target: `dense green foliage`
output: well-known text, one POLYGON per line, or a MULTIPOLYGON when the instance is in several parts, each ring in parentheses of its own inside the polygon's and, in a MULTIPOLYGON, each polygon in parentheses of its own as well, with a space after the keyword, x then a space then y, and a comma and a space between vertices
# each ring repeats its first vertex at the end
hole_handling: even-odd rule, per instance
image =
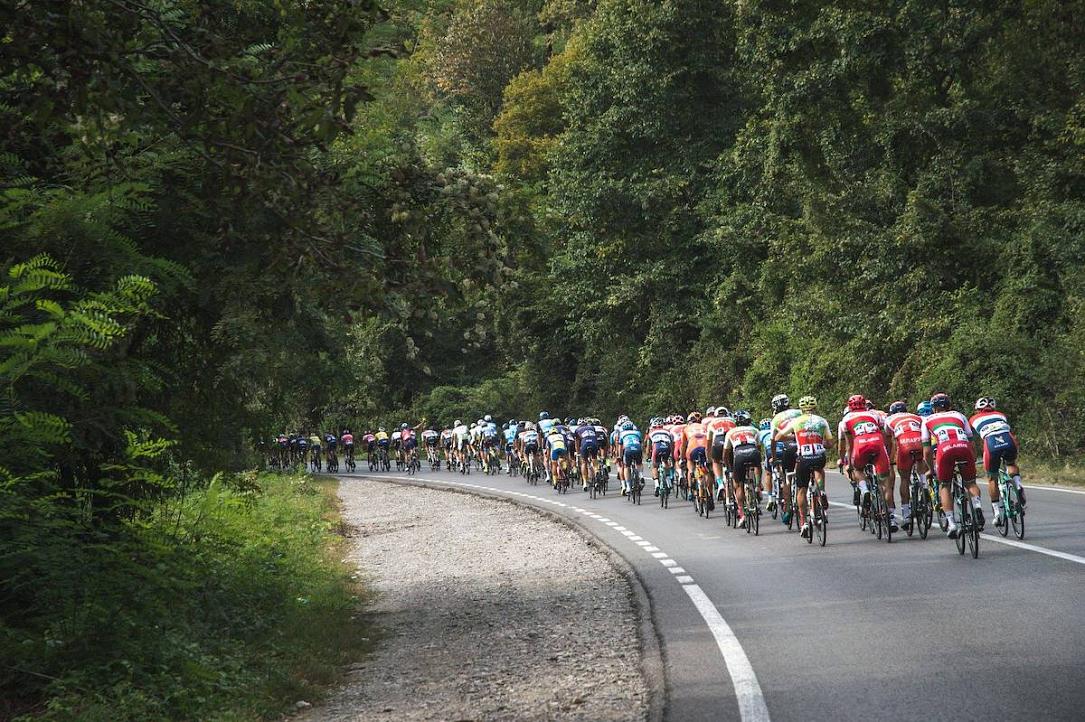
MULTIPOLYGON (((175 476, 183 460, 206 473, 251 464, 254 440, 273 431, 330 423, 538 412, 642 415, 721 401, 763 410, 772 393, 816 393, 830 409, 857 390, 881 402, 946 390, 964 402, 982 393, 999 397, 1032 455, 1064 460, 1085 451, 1085 32, 1081 1, 834 2, 602 0, 276 1, 93 0, 75 3, 14 1, 0 6, 0 424, 7 443, 0 464, 0 622, 3 644, 31 650, 3 672, 3 698, 76 700, 72 665, 94 666, 72 650, 96 640, 91 627, 116 602, 85 591, 47 600, 39 576, 71 574, 73 560, 90 554, 84 586, 129 588, 148 577, 129 563, 107 568, 106 557, 167 555, 180 537, 163 536, 162 515, 192 502, 193 484, 175 476)), ((142 677, 153 659, 120 656, 109 677, 145 691, 147 716, 200 716, 142 677)))

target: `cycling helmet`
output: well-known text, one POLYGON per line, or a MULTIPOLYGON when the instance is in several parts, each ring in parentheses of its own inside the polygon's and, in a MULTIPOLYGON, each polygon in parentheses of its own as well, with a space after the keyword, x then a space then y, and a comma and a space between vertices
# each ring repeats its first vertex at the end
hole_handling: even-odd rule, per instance
POLYGON ((631 419, 628 416, 623 414, 619 416, 617 421, 619 425, 623 425, 631 419))
POLYGON ((710 417, 715 416, 716 411, 716 407, 712 406, 708 406, 704 415, 704 417, 710 417))
POLYGON ((875 408, 875 404, 871 400, 867 400, 865 406, 866 404, 866 410, 872 410, 875 408))
POLYGON ((771 406, 775 414, 778 413, 790 407, 790 398, 785 394, 778 394, 771 399, 771 406))
POLYGON ((945 393, 940 392, 933 395, 930 400, 930 403, 933 409, 938 410, 947 410, 950 406, 950 397, 945 393))
POLYGON ((401 423, 400 428, 400 430, 406 430, 409 428, 407 423, 403 422, 405 423, 401 423))
POLYGON ((817 409, 817 398, 811 395, 803 396, 799 401, 799 409, 804 413, 817 409))
POLYGON ((735 423, 739 426, 748 426, 753 422, 749 411, 743 410, 735 410, 734 417, 735 423))
POLYGON ((759 423, 759 430, 767 430, 771 429, 771 419, 767 418, 762 418, 759 423))
MULTIPOLYGON (((378 432, 385 432, 385 427, 381 426, 378 427, 378 432)), ((459 423, 460 422, 457 422, 457 426, 459 423)))
MULTIPOLYGON (((462 421, 458 419, 454 422, 454 426, 458 426, 462 425, 462 421)), ((383 428, 379 429, 383 431, 383 428)))
POLYGON ((698 423, 702 421, 702 416, 698 411, 694 411, 689 414, 688 419, 688 423, 698 423))
POLYGON ((350 434, 350 433, 349 429, 344 429, 342 433, 345 434, 350 434))
POLYGON ((622 424, 621 429, 624 431, 629 431, 635 428, 634 424, 628 419, 622 424))
POLYGON ((570 426, 574 426, 578 425, 578 424, 577 420, 572 417, 568 417, 566 420, 566 424, 570 426))
POLYGON ((923 401, 918 404, 916 409, 916 413, 921 416, 930 416, 933 412, 932 404, 928 401, 923 401))
POLYGON ((991 397, 980 397, 975 404, 975 410, 994 410, 996 407, 996 400, 991 397))
POLYGON ((507 421, 503 423, 502 427, 505 431, 506 430, 510 427, 510 423, 507 421))
POLYGON ((538 417, 539 421, 546 420, 550 418, 548 412, 544 411, 539 413, 538 417))
POLYGON ((728 418, 732 418, 732 412, 727 408, 723 406, 718 406, 716 412, 718 417, 728 418))
POLYGON ((890 404, 888 411, 889 414, 903 413, 907 411, 907 404, 903 401, 895 401, 890 404))
POLYGON ((492 422, 492 416, 490 415, 485 415, 483 420, 486 424, 492 422))
POLYGON ((847 408, 851 411, 860 411, 867 410, 866 401, 865 397, 859 393, 854 395, 850 396, 847 402, 847 408))

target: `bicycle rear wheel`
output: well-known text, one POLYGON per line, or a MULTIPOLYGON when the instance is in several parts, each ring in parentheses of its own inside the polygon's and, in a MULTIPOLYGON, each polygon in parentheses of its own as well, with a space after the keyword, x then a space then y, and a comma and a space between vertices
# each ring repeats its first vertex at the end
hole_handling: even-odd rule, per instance
POLYGON ((819 490, 814 496, 813 514, 814 518, 814 528, 820 546, 825 547, 827 540, 827 525, 828 521, 826 512, 827 510, 824 492, 819 490))
POLYGON ((1014 503, 1015 507, 1013 516, 1010 519, 1015 535, 1019 539, 1023 539, 1025 535, 1025 511, 1021 506, 1015 491, 1014 496, 1014 503))
POLYGON ((965 550, 966 544, 965 536, 970 531, 969 527, 972 522, 971 515, 971 504, 970 500, 963 501, 958 497, 954 503, 955 510, 959 512, 961 523, 955 541, 959 555, 963 555, 965 550))

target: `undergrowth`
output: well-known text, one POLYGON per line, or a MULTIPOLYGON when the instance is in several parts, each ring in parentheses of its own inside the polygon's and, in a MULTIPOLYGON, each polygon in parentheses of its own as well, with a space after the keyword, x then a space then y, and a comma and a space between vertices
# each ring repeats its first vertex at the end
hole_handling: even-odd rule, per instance
POLYGON ((368 634, 356 617, 358 601, 348 568, 340 561, 342 540, 333 484, 306 477, 250 474, 225 479, 219 476, 200 489, 158 505, 152 513, 103 533, 30 521, 20 532, 26 564, 32 565, 33 587, 6 591, 19 596, 22 607, 0 619, 0 717, 55 720, 254 720, 276 715, 297 700, 313 700, 361 650, 368 634))

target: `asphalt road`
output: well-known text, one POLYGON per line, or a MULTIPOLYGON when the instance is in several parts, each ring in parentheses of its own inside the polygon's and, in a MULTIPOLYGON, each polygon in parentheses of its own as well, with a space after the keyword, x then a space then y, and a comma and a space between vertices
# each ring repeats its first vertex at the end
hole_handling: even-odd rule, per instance
MULTIPOLYGON (((648 591, 664 657, 668 697, 664 713, 667 720, 741 720, 881 719, 1032 720, 1085 718, 1085 494, 1029 487, 1026 542, 1036 550, 995 542, 985 493, 984 507, 989 519, 978 560, 958 555, 954 543, 933 527, 927 541, 897 533, 889 545, 858 529, 852 508, 831 507, 828 546, 810 545, 766 515, 758 537, 725 526, 721 508, 710 520, 698 517, 690 504, 672 499, 669 510, 660 509, 649 485, 641 506, 634 506, 615 493, 594 501, 577 489, 561 496, 543 482, 533 488, 517 477, 422 471, 413 481, 507 497, 560 513, 589 528, 631 563, 648 591)), ((842 477, 831 471, 827 485, 831 500, 850 506, 851 488, 842 477)), ((364 475, 407 478, 394 472, 364 475)))

